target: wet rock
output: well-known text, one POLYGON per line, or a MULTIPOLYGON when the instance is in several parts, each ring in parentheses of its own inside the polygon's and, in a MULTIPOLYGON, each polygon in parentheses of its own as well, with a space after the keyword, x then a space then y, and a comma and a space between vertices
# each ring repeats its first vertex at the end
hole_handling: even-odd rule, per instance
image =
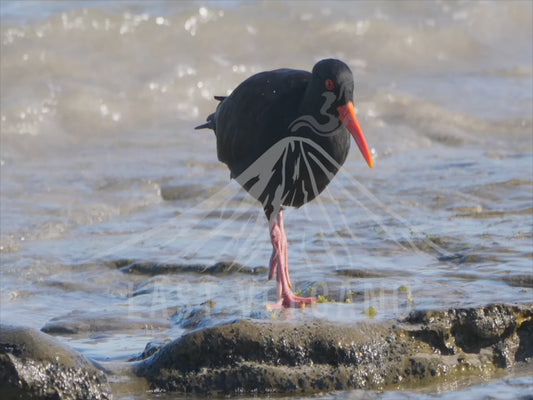
POLYGON ((378 272, 370 270, 356 269, 341 269, 336 271, 335 271, 338 275, 345 276, 345 277, 361 279, 370 278, 379 278, 384 276, 384 275, 378 272))
POLYGON ((165 345, 166 341, 159 341, 155 342, 149 342, 145 347, 145 348, 142 353, 137 356, 130 358, 129 361, 138 361, 146 359, 154 354, 158 351, 165 345))
POLYGON ((512 334, 516 334, 519 321, 523 319, 522 314, 527 312, 519 307, 508 306, 504 305, 492 305, 473 309, 453 309, 445 311, 417 311, 410 314, 406 321, 413 323, 421 322, 439 326, 447 330, 453 338, 457 347, 467 353, 479 353, 482 348, 485 348, 501 342, 509 338, 512 334))
POLYGON ((529 288, 533 288, 533 275, 518 275, 514 276, 505 276, 500 278, 501 280, 505 282, 511 286, 524 287, 529 288))
POLYGON ((198 197, 206 194, 206 189, 202 185, 198 184, 190 184, 178 185, 165 183, 160 185, 160 190, 161 196, 163 200, 170 201, 188 199, 198 197))
POLYGON ((516 353, 516 360, 522 362, 529 362, 533 363, 533 319, 527 319, 522 321, 518 330, 517 329, 517 334, 519 338, 519 344, 516 353))
POLYGON ((184 307, 176 312, 171 318, 174 323, 179 326, 185 329, 194 329, 211 325, 213 325, 212 319, 210 318, 211 314, 211 307, 204 305, 199 306, 201 307, 184 307))
POLYGON ((75 310, 64 315, 53 318, 45 324, 41 331, 50 334, 73 334, 99 332, 97 333, 129 330, 134 331, 160 329, 168 329, 170 324, 169 321, 163 318, 154 318, 147 315, 127 315, 122 316, 101 311, 91 312, 80 310, 75 310))
POLYGON ((186 200, 198 198, 205 198, 214 194, 224 187, 220 185, 209 186, 207 187, 201 184, 195 183, 185 183, 178 181, 170 181, 168 182, 164 182, 160 184, 160 193, 163 200, 167 201, 186 200))
POLYGON ((480 279, 484 279, 496 281, 504 282, 510 286, 528 288, 533 288, 533 275, 504 275, 482 276, 478 274, 459 273, 455 272, 453 273, 446 274, 447 277, 452 278, 465 280, 470 281, 474 281, 480 279))
POLYGON ((357 389, 399 389, 403 387, 424 386, 462 379, 466 376, 489 376, 502 368, 512 367, 521 362, 531 362, 533 305, 518 306, 492 305, 485 307, 436 311, 415 311, 400 323, 380 322, 346 325, 318 321, 289 323, 277 321, 263 322, 244 320, 192 332, 166 345, 150 358, 136 364, 135 370, 138 375, 147 379, 153 389, 189 393, 223 394, 248 393, 290 393, 297 394, 323 391, 357 389))
POLYGON ((232 262, 218 262, 212 265, 198 264, 180 264, 136 261, 132 260, 118 260, 107 263, 109 265, 118 268, 123 272, 147 275, 151 276, 169 274, 189 273, 212 274, 227 274, 232 273, 255 274, 267 274, 267 268, 262 266, 256 267, 251 267, 232 262))
POLYGON ((0 392, 3 399, 111 399, 111 394, 105 375, 83 356, 72 349, 60 343, 51 337, 35 330, 25 328, 1 325, 0 330, 0 392))

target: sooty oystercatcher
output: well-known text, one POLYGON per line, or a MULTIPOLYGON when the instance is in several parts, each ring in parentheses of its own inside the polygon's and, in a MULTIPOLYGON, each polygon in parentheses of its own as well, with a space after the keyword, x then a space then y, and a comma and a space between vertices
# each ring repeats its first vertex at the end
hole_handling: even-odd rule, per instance
POLYGON ((207 117, 208 122, 195 128, 209 128, 215 131, 218 159, 229 167, 232 177, 254 197, 261 202, 268 220, 273 251, 270 260, 269 280, 276 272, 278 302, 267 307, 268 309, 284 307, 300 307, 316 302, 314 298, 295 296, 289 277, 287 240, 284 228, 282 206, 298 207, 312 200, 321 193, 333 178, 346 159, 349 149, 351 133, 369 167, 373 166, 372 158, 356 116, 353 103, 354 82, 352 72, 346 64, 336 59, 325 59, 317 63, 311 72, 292 69, 280 69, 258 73, 245 80, 228 97, 216 96, 219 103, 215 112, 207 117))

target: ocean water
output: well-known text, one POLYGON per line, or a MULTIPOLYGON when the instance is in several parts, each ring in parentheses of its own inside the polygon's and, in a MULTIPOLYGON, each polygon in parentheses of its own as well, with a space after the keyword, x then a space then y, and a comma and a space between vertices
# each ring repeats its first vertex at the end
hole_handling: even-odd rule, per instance
MULTIPOLYGON (((354 322, 371 318, 365 311, 374 306, 375 319, 401 318, 414 309, 478 306, 494 302, 517 303, 533 302, 533 4, 529 1, 350 1, 342 2, 148 1, 4 1, 0 2, 1 29, 0 60, 0 216, 1 244, 0 315, 2 322, 35 327, 63 327, 62 340, 97 360, 122 360, 140 354, 147 342, 173 339, 193 329, 240 318, 330 319, 354 322), (213 132, 194 130, 217 105, 212 96, 228 94, 240 82, 256 72, 283 67, 310 70, 316 61, 331 56, 345 61, 355 74, 355 108, 376 164, 369 170, 354 145, 341 173, 318 199, 299 209, 285 210, 291 277, 297 289, 330 300, 311 309, 273 314, 264 311, 264 305, 275 300, 275 285, 259 267, 267 266, 271 251, 267 223, 260 206, 229 178, 229 170, 217 161, 213 132), (227 274, 213 274, 199 267, 193 272, 127 273, 128 261, 185 269, 225 262, 238 263, 227 274)), ((458 392, 473 399, 500 392, 500 398, 512 398, 533 380, 521 378, 476 385, 458 392)), ((386 392, 386 399, 427 398, 425 393, 386 392)), ((431 398, 450 398, 452 387, 436 388, 431 398)))

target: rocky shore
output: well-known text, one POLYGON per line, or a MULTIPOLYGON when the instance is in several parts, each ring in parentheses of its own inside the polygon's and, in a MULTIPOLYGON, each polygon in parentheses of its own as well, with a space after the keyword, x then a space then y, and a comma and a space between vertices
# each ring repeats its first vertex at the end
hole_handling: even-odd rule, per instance
POLYGON ((26 328, 0 325, 0 394, 3 399, 112 399, 111 391, 105 374, 102 368, 90 361, 82 355, 50 336, 41 332, 26 328))
POLYGON ((246 320, 194 332, 168 344, 150 358, 136 365, 137 374, 146 378, 154 389, 183 392, 206 393, 305 393, 336 390, 401 388, 436 384, 444 380, 451 380, 468 375, 490 375, 503 368, 512 368, 518 363, 532 362, 533 353, 533 311, 531 307, 493 305, 476 309, 455 309, 444 311, 416 311, 403 321, 384 323, 367 323, 355 325, 345 325, 317 322, 296 324, 280 322, 254 322, 246 320))
POLYGON ((325 391, 359 389, 410 389, 457 381, 469 376, 482 376, 487 379, 517 368, 533 370, 533 304, 519 305, 496 304, 483 307, 429 311, 417 310, 401 321, 369 322, 343 325, 317 321, 299 322, 240 320, 227 324, 196 330, 169 343, 150 347, 146 352, 130 362, 99 366, 46 334, 23 328, 2 326, 0 337, 0 392, 8 398, 108 399, 114 388, 107 380, 117 381, 117 374, 126 374, 147 390, 217 395, 270 393, 289 394, 308 394, 325 391))

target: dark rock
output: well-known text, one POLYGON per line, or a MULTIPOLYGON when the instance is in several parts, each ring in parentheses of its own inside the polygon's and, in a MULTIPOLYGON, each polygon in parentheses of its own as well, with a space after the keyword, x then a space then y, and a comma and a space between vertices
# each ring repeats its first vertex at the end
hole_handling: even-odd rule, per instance
POLYGON ((533 319, 529 318, 522 321, 521 320, 517 332, 519 339, 519 345, 516 354, 516 361, 525 362, 533 362, 533 319))
POLYGON ((466 376, 491 375, 501 369, 515 366, 518 362, 530 360, 533 352, 531 335, 533 312, 531 305, 523 306, 493 305, 470 309, 454 309, 438 311, 416 311, 398 324, 380 322, 351 325, 319 321, 290 323, 277 321, 263 322, 244 320, 192 332, 166 345, 150 358, 136 364, 135 372, 149 381, 152 389, 190 393, 221 394, 252 393, 308 393, 322 391, 357 389, 381 390, 387 388, 398 389, 403 387, 424 386, 462 379, 466 376))
POLYGON ((173 201, 188 200, 200 198, 204 199, 213 195, 224 187, 220 185, 211 185, 207 186, 194 182, 185 182, 181 179, 175 179, 160 183, 160 193, 163 200, 168 201, 173 201))
POLYGON ((155 318, 145 315, 118 316, 113 313, 107 313, 102 311, 90 312, 82 310, 74 310, 66 314, 53 318, 45 324, 41 331, 50 334, 73 334, 99 332, 108 332, 129 330, 133 331, 157 329, 168 329, 169 325, 169 321, 163 318, 155 318))
POLYGON ((354 269, 341 269, 336 271, 335 272, 339 275, 344 276, 352 278, 362 279, 367 278, 379 278, 384 276, 384 275, 378 272, 370 270, 354 269))
MULTIPOLYGON (((401 321, 376 321, 354 324, 344 324, 299 318, 295 321, 264 320, 260 321, 243 320, 208 328, 203 327, 215 302, 209 300, 197 308, 187 309, 173 317, 174 321, 189 321, 199 328, 169 343, 153 342, 148 344, 142 354, 127 362, 105 363, 105 373, 112 377, 113 389, 130 393, 146 390, 209 394, 240 394, 273 393, 300 395, 316 392, 357 389, 380 390, 397 390, 457 383, 481 376, 486 378, 502 376, 500 372, 533 367, 533 305, 491 305, 483 307, 431 311, 417 310, 401 321)), ((105 374, 83 356, 47 335, 30 329, 2 327, 0 334, 0 392, 2 398, 55 399, 105 399, 111 397, 105 374)), ((289 314, 301 310, 286 310, 289 314)))
POLYGON ((506 276, 500 277, 501 280, 505 282, 511 286, 523 287, 528 288, 533 288, 533 275, 517 275, 513 276, 506 276))
POLYGON ((138 361, 146 359, 154 354, 158 351, 164 346, 165 342, 163 341, 159 341, 157 342, 149 342, 145 347, 145 348, 141 354, 132 358, 128 360, 130 361, 138 361))
POLYGON ((218 262, 212 265, 198 264, 179 264, 151 262, 145 262, 130 260, 115 260, 106 264, 120 269, 123 273, 132 273, 152 276, 170 274, 189 273, 212 274, 228 274, 232 273, 255 274, 267 274, 267 268, 262 266, 254 267, 244 266, 240 264, 232 262, 218 262))
POLYGON ((105 375, 83 356, 72 349, 60 343, 49 336, 33 329, 0 325, 0 392, 4 399, 111 399, 110 389, 105 375))
POLYGON ((190 184, 178 185, 166 183, 160 185, 160 190, 161 196, 163 200, 170 201, 188 199, 192 198, 199 197, 206 194, 206 188, 199 184, 190 184))
POLYGON ((453 309, 442 311, 425 311, 421 310, 413 312, 406 318, 406 322, 414 323, 437 324, 441 326, 448 331, 454 339, 456 345, 464 351, 468 353, 478 353, 481 349, 497 343, 509 337, 517 328, 517 320, 522 312, 520 306, 496 305, 492 305, 484 307, 467 309, 453 309))
POLYGON ((213 325, 213 321, 210 317, 211 313, 211 307, 201 306, 199 307, 190 308, 188 307, 184 307, 176 312, 171 318, 174 323, 179 326, 186 329, 194 329, 208 326, 209 325, 213 325))

